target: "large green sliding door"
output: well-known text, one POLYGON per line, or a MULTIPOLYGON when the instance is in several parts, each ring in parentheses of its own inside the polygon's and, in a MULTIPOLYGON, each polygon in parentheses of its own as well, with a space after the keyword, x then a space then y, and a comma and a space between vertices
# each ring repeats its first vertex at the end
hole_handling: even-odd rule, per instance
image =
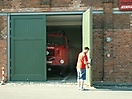
MULTIPOLYGON (((85 12, 83 14, 83 24, 82 22, 83 26, 82 29, 83 27, 83 46, 82 47, 84 48, 86 46, 90 48, 89 59, 89 60, 92 59, 92 45, 93 47, 92 40, 93 40, 92 33, 92 8, 90 8, 85 12)), ((92 68, 91 65, 89 69, 87 69, 86 80, 87 82, 91 87, 92 83, 92 74, 91 76, 92 72, 92 68)))
POLYGON ((46 79, 46 16, 44 15, 40 15, 38 16, 11 16, 11 80, 25 80, 23 81, 30 80, 41 80, 45 81, 46 79))

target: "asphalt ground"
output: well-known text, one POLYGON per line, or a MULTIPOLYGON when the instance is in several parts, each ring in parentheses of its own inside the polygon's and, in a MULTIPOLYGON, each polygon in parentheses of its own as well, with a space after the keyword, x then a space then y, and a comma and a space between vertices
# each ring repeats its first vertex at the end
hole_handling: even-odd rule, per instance
POLYGON ((132 99, 132 86, 103 86, 95 85, 91 87, 87 86, 87 84, 85 84, 86 91, 85 89, 84 91, 78 90, 75 74, 70 73, 64 77, 60 77, 60 78, 57 76, 49 78, 49 80, 45 82, 32 82, 28 81, 22 82, 23 81, 15 82, 17 81, 11 82, 6 82, 5 85, 0 85, 0 99, 132 99))
POLYGON ((84 91, 78 90, 77 85, 78 84, 64 83, 59 83, 39 82, 8 82, 10 83, 5 83, 5 85, 0 85, 0 99, 132 99, 132 91, 128 90, 115 89, 105 88, 98 88, 85 86, 86 90, 84 91))

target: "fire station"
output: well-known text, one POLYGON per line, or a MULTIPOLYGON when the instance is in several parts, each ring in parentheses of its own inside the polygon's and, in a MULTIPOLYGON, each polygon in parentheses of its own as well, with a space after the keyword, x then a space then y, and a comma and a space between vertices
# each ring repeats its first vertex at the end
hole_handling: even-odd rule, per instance
MULTIPOLYGON (((55 57, 46 58, 49 53, 53 53, 53 51, 49 51, 47 44, 47 34, 52 33, 58 31, 63 31, 65 35, 68 40, 68 44, 67 48, 71 51, 69 55, 73 58, 75 62, 71 61, 73 60, 69 58, 67 60, 73 62, 72 66, 76 65, 77 54, 81 51, 84 46, 88 46, 90 48, 89 57, 91 64, 90 69, 87 70, 87 81, 91 83, 102 82, 100 81, 111 83, 123 83, 121 82, 131 83, 132 81, 132 26, 132 0, 60 0, 29 0, 31 1, 25 0, 15 1, 9 0, 2 0, 0 3, 0 72, 4 66, 5 70, 5 80, 10 81, 47 81, 47 59, 49 59, 48 63, 56 62, 55 57), (51 60, 55 60, 54 62, 51 60)), ((59 48, 50 45, 49 48, 56 49, 58 54, 64 54, 59 48)), ((65 63, 67 59, 62 58, 57 60, 61 65, 65 63)), ((0 78, 2 75, 0 73, 0 78)))

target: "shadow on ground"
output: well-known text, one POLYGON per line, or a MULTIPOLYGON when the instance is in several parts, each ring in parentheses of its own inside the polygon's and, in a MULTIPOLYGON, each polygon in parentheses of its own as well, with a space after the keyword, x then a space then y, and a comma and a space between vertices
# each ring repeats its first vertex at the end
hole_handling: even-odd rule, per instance
POLYGON ((93 88, 89 88, 90 91, 93 91, 91 90, 96 91, 132 91, 132 86, 93 86, 93 88))

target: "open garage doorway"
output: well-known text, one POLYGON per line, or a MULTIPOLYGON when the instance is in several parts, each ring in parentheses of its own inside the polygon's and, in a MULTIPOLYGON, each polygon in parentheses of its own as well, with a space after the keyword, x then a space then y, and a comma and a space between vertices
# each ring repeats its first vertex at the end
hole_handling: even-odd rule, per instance
MULTIPOLYGON (((84 48, 84 46, 88 46, 90 49, 90 51, 88 55, 89 56, 89 60, 92 60, 92 45, 93 47, 92 40, 92 8, 90 8, 84 12, 84 13, 80 15, 74 14, 76 15, 50 15, 46 17, 46 34, 49 35, 49 34, 56 33, 58 37, 60 32, 60 35, 64 35, 68 42, 66 46, 64 46, 63 52, 58 48, 53 47, 51 43, 50 46, 46 45, 50 48, 45 50, 47 50, 47 55, 51 56, 50 55, 51 52, 52 52, 52 57, 48 58, 47 57, 48 64, 47 62, 47 68, 48 72, 52 72, 52 69, 48 67, 49 66, 58 61, 58 62, 60 65, 61 66, 67 62, 69 62, 69 64, 67 64, 70 68, 68 72, 66 77, 62 79, 62 81, 69 77, 72 74, 74 74, 72 78, 74 78, 74 81, 76 81, 76 65, 78 53, 82 51, 82 48, 84 48), (55 53, 59 54, 60 54, 68 58, 68 61, 66 61, 63 59, 55 60, 60 57, 56 57, 55 53), (65 53, 64 49, 65 50, 67 49, 70 51, 68 52, 66 51, 65 53), (53 49, 50 52, 49 50, 53 49), (55 48, 57 51, 55 52, 55 48)), ((92 68, 90 65, 90 68, 85 70, 87 71, 86 78, 87 83, 91 86, 92 82, 92 72, 92 68)), ((54 39, 49 39, 47 35, 46 41, 47 39, 47 44, 48 42, 48 40, 52 40, 54 39)), ((64 72, 59 71, 58 74, 62 73, 64 72)), ((56 76, 56 73, 52 75, 56 76)), ((54 46, 58 46, 58 43, 57 45, 54 46)), ((52 35, 56 36, 54 34, 52 35)), ((57 38, 56 42, 58 40, 57 38)), ((48 77, 47 78, 48 80, 48 77)))
MULTIPOLYGON (((61 80, 66 79, 62 77, 67 77, 69 75, 73 75, 75 79, 76 77, 76 70, 75 72, 76 67, 77 57, 79 52, 81 52, 82 48, 82 15, 50 15, 46 17, 46 23, 47 23, 46 27, 46 31, 48 36, 47 35, 47 43, 53 43, 57 41, 56 39, 55 39, 56 41, 53 41, 53 38, 58 38, 61 35, 65 36, 67 39, 67 48, 61 49, 58 48, 62 45, 56 44, 56 45, 47 45, 47 47, 49 46, 49 49, 51 49, 51 46, 53 47, 54 46, 54 49, 59 49, 60 52, 63 50, 63 54, 62 58, 61 56, 57 55, 57 57, 54 53, 54 57, 52 54, 52 57, 48 58, 47 59, 48 62, 47 67, 47 73, 49 74, 47 78, 48 79, 52 80, 53 79, 58 79, 62 78, 63 79, 61 80), (63 67, 62 68, 63 64, 51 63, 53 62, 49 59, 54 59, 53 61, 60 61, 61 59, 59 59, 60 57, 63 59, 65 57, 69 58, 66 60, 65 58, 64 63, 69 66, 67 66, 68 68, 63 67), (53 34, 51 39, 51 37, 50 36, 49 38, 49 34, 53 34), (57 59, 59 60, 56 59, 55 58, 59 58, 57 59), (60 35, 59 34, 60 32, 60 35), (61 34, 62 33, 64 34, 61 34)), ((53 53, 48 50, 47 50, 50 57, 50 53, 53 53)), ((59 44, 61 41, 60 39, 59 44)), ((66 42, 65 40, 64 42, 66 42)))

